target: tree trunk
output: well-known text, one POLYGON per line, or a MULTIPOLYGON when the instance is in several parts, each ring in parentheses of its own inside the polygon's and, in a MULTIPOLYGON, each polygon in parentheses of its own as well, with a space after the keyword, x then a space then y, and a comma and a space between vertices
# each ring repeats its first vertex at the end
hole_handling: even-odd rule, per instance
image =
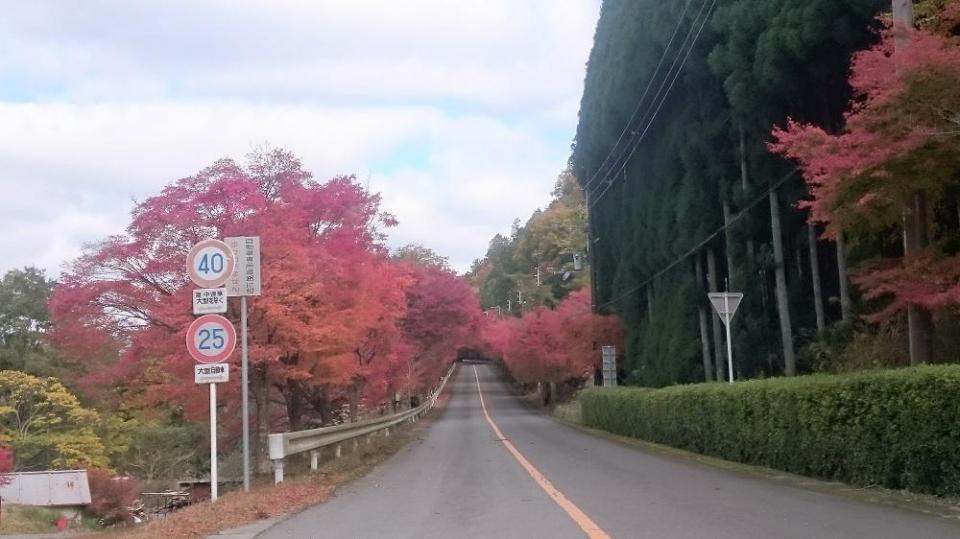
POLYGON ((303 400, 303 392, 299 381, 288 379, 284 393, 289 429, 290 433, 302 430, 303 400))
POLYGON ((800 283, 804 278, 804 267, 802 257, 802 248, 799 248, 794 251, 795 255, 796 269, 796 282, 800 283))
POLYGON ((825 319, 822 296, 821 280, 819 266, 816 228, 815 224, 808 222, 807 228, 808 234, 809 253, 816 319, 818 332, 822 332, 825 328, 825 319))
POLYGON ((784 261, 783 245, 780 218, 780 211, 777 190, 770 190, 769 198, 771 217, 771 225, 775 265, 776 295, 784 359, 784 371, 787 376, 792 376, 796 374, 796 368, 790 315, 784 261))
POLYGON ((730 203, 724 200, 722 207, 725 229, 724 228, 725 238, 725 249, 727 265, 727 281, 725 289, 729 291, 737 289, 741 289, 741 284, 735 281, 734 277, 736 273, 734 269, 735 267, 733 259, 733 233, 730 225, 731 213, 730 203))
POLYGON ((268 452, 268 437, 270 429, 270 410, 268 376, 267 366, 251 368, 251 379, 255 402, 256 424, 253 439, 255 446, 252 450, 255 468, 258 474, 270 473, 270 464, 268 452))
MULTIPOLYGON (((743 204, 746 204, 750 191, 748 164, 746 152, 746 141, 745 132, 742 125, 738 126, 739 134, 739 151, 740 161, 741 187, 743 194, 743 204)), ((747 233, 747 256, 751 267, 755 258, 755 251, 754 242, 751 236, 747 233)), ((744 219, 749 220, 749 215, 744 219)))
MULTIPOLYGON (((931 312, 917 305, 910 305, 907 310, 908 320, 908 333, 910 364, 914 365, 931 361, 932 355, 933 325, 931 312)), ((904 258, 908 257, 928 244, 926 209, 926 193, 919 190, 914 196, 913 211, 905 211, 903 216, 904 248, 904 258)), ((895 52, 900 53, 908 44, 908 37, 905 30, 914 27, 914 18, 912 0, 892 0, 892 7, 894 26, 895 52)))
MULTIPOLYGON (((914 365, 930 362, 932 358, 933 326, 932 315, 930 311, 918 305, 909 305, 907 310, 908 320, 908 337, 910 364, 914 365)), ((911 256, 928 245, 929 241, 927 230, 926 199, 925 193, 921 191, 915 194, 913 212, 904 215, 904 258, 911 256)))
POLYGON ((647 302, 648 319, 652 321, 654 308, 654 299, 653 297, 654 289, 652 284, 647 286, 646 294, 647 302))
MULTIPOLYGON (((714 312, 712 317, 711 315, 714 350, 713 358, 715 359, 714 364, 716 371, 716 380, 724 380, 723 360, 720 359, 723 354, 722 347, 721 326, 721 321, 718 314, 714 312)), ((708 248, 707 252, 708 280, 709 292, 718 292, 718 280, 715 255, 712 248, 708 248)))
POLYGON ((704 280, 701 253, 695 253, 695 266, 696 286, 695 288, 697 296, 698 312, 701 346, 702 357, 705 380, 707 382, 713 381, 713 375, 712 364, 708 331, 708 314, 702 298, 704 280))
POLYGON ((313 389, 311 400, 311 404, 316 413, 320 415, 321 426, 329 426, 332 422, 332 413, 328 391, 324 388, 313 389))
POLYGON ((358 413, 360 393, 360 381, 356 381, 351 384, 349 391, 349 408, 350 422, 353 423, 358 421, 358 413))
POLYGON ((847 268, 846 253, 844 233, 841 230, 836 237, 836 247, 839 285, 840 300, 842 319, 845 323, 852 320, 852 304, 849 289, 849 284, 847 268))

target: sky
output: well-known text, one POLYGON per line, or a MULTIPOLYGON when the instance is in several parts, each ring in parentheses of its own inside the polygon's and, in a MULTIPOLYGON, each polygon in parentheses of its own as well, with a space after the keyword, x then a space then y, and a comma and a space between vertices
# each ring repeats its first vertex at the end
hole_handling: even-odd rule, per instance
POLYGON ((484 253, 491 237, 548 202, 551 189, 569 156, 600 0, 255 0, 166 0, 162 2, 91 0, 35 0, 6 4, 0 23, 0 232, 0 272, 33 264, 55 275, 89 243, 123 231, 135 202, 158 193, 165 184, 195 173, 224 156, 240 161, 254 148, 268 145, 293 151, 318 180, 351 173, 383 197, 383 209, 397 216, 401 224, 389 234, 393 248, 414 241, 436 250, 461 272, 484 253))

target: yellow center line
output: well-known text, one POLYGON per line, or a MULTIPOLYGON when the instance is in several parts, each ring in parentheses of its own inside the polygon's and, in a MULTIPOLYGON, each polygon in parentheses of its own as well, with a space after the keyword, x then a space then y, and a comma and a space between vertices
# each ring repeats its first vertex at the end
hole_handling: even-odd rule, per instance
POLYGON ((571 501, 548 480, 545 475, 532 465, 502 433, 487 411, 481 389, 477 367, 473 367, 482 409, 486 420, 492 428, 495 434, 518 462, 544 491, 567 513, 586 534, 590 539, 610 539, 609 535, 605 532, 576 505, 571 501))

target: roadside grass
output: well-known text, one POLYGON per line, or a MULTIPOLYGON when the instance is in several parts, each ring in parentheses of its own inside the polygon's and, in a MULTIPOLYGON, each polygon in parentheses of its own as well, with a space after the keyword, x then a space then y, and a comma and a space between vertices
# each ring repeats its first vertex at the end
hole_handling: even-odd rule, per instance
POLYGON ((896 507, 960 522, 960 498, 950 497, 940 497, 903 490, 894 490, 875 486, 859 487, 835 481, 830 481, 803 476, 765 467, 734 462, 644 440, 615 434, 583 425, 579 400, 574 399, 555 408, 552 414, 553 418, 571 427, 586 433, 639 449, 651 454, 682 460, 701 465, 807 490, 834 495, 861 502, 896 507))
POLYGON ((553 410, 553 415, 563 421, 578 424, 582 424, 582 417, 580 403, 574 396, 573 400, 568 401, 563 403, 557 404, 553 410))
POLYGON ((0 535, 56 532, 55 522, 60 515, 56 510, 43 507, 27 506, 9 504, 3 503, 0 512, 0 535))

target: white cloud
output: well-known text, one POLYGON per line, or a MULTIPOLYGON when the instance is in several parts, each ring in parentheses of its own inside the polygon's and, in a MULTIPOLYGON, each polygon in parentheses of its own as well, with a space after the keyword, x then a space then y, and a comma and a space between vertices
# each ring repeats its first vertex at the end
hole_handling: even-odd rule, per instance
POLYGON ((233 1, 177 1, 150 3, 106 1, 24 2, 6 6, 0 27, 0 226, 1 271, 33 263, 55 271, 86 243, 123 230, 134 200, 153 195, 167 182, 194 173, 223 155, 241 159, 251 148, 264 142, 293 151, 319 179, 353 171, 383 193, 384 209, 398 216, 402 225, 391 232, 393 245, 416 241, 445 254, 459 270, 484 253, 490 237, 544 204, 569 152, 586 62, 599 5, 599 0, 469 0, 233 1))
POLYGON ((0 221, 14 221, 18 233, 0 236, 0 250, 9 254, 0 270, 32 263, 55 269, 61 260, 78 254, 81 243, 122 231, 134 199, 140 200, 159 191, 165 183, 196 172, 223 155, 239 159, 254 146, 265 141, 295 151, 318 179, 355 171, 362 178, 370 171, 373 190, 383 192, 384 208, 399 217, 402 225, 392 233, 395 244, 417 241, 449 256, 461 270, 483 253, 490 236, 508 226, 513 217, 525 215, 546 201, 549 187, 563 163, 564 151, 545 147, 535 132, 488 118, 450 116, 433 109, 329 109, 306 106, 265 107, 240 104, 151 104, 137 105, 0 104, 0 188, 5 194, 0 221), (418 140, 427 157, 422 169, 382 170, 375 163, 409 140, 418 140))

